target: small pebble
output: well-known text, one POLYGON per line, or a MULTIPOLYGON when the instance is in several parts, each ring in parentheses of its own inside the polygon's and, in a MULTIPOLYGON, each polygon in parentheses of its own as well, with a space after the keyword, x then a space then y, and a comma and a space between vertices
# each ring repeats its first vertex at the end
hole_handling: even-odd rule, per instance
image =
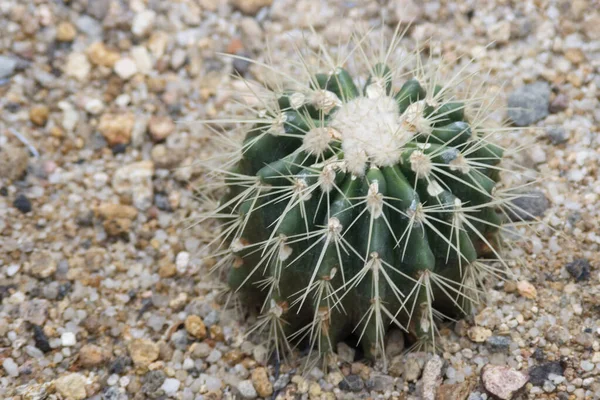
POLYGON ((576 259, 565 266, 566 269, 572 277, 574 277, 576 281, 586 281, 590 279, 590 262, 586 259, 576 259))
POLYGON ((482 369, 481 378, 486 391, 500 400, 511 400, 516 394, 522 390, 528 381, 529 377, 521 372, 507 366, 488 365, 482 369))
POLYGON ((248 380, 244 380, 240 382, 239 382, 237 386, 238 391, 239 391, 241 396, 246 399, 253 399, 257 397, 257 393, 252 383, 252 381, 248 380))
POLYGON ((21 213, 26 214, 32 211, 32 205, 30 201, 25 195, 21 194, 17 195, 17 196, 13 202, 14 207, 18 209, 21 213))
POLYGON ((19 370, 18 366, 13 359, 9 357, 3 360, 2 365, 7 374, 11 377, 15 377, 19 376, 19 370))
POLYGON ((75 334, 71 332, 66 332, 61 335, 61 345, 64 347, 69 347, 73 346, 77 343, 75 334))
POLYGON ((168 379, 165 379, 161 387, 164 391, 167 396, 172 396, 176 394, 180 386, 180 384, 179 380, 171 378, 166 378, 168 379))
POLYGON ((360 376, 356 375, 349 375, 339 383, 339 388, 343 390, 354 392, 360 392, 364 387, 364 383, 360 376))
POLYGON ((544 118, 548 115, 548 110, 550 98, 550 86, 544 82, 537 82, 537 83, 526 85, 517 89, 509 95, 508 102, 508 115, 516 126, 528 126, 544 118))

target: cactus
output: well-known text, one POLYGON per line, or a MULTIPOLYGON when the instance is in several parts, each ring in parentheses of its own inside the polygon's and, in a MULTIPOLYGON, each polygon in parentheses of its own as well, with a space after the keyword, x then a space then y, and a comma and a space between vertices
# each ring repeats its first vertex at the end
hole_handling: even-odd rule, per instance
MULTIPOLYGON (((457 74, 444 82, 439 68, 424 66, 415 52, 416 66, 407 72, 394 65, 391 54, 397 54, 397 36, 375 62, 365 56, 368 76, 353 76, 343 63, 328 62, 323 72, 305 66, 305 78, 285 75, 273 67, 265 66, 274 75, 284 75, 289 84, 256 96, 260 107, 251 118, 241 120, 248 128, 235 156, 224 152, 225 165, 212 166, 212 178, 225 189, 221 199, 202 218, 218 218, 223 229, 208 246, 219 247, 217 267, 225 267, 230 292, 240 295, 246 305, 256 305, 261 313, 254 330, 267 331, 278 356, 289 350, 292 343, 304 342, 314 354, 325 355, 334 352, 336 343, 353 335, 369 358, 384 355, 384 337, 390 326, 398 326, 419 344, 434 344, 438 320, 463 316, 479 298, 486 274, 501 275, 507 271, 500 255, 500 235, 504 229, 503 209, 511 198, 507 191, 497 190, 504 150, 489 139, 502 128, 487 127, 490 112, 485 96, 458 89, 467 82, 457 74)), ((214 130, 215 136, 231 143, 228 132, 214 130)), ((369 48, 359 43, 350 54, 363 53, 369 48)), ((231 124, 235 119, 205 121, 231 124)), ((325 61, 334 59, 322 48, 325 61)))

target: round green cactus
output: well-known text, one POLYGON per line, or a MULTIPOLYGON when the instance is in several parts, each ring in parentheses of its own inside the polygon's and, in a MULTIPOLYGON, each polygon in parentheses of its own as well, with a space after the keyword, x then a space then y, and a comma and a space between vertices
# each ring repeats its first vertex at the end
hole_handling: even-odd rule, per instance
POLYGON ((249 126, 236 160, 214 169, 222 179, 225 190, 217 205, 205 216, 222 220, 222 233, 211 243, 220 245, 218 266, 227 266, 230 291, 242 296, 246 305, 255 305, 262 311, 255 329, 267 330, 276 350, 288 349, 291 342, 303 342, 320 355, 335 351, 336 343, 353 334, 370 358, 383 354, 385 331, 394 324, 420 343, 431 344, 435 338, 436 320, 464 315, 478 297, 485 274, 498 269, 481 261, 485 257, 499 259, 498 238, 502 228, 501 207, 507 200, 496 192, 503 149, 488 140, 496 130, 484 127, 488 110, 475 95, 461 100, 456 88, 463 82, 455 77, 445 82, 419 64, 407 74, 386 64, 392 49, 378 62, 367 65, 368 76, 352 76, 344 65, 332 66, 323 72, 307 74, 304 87, 294 78, 290 86, 257 97, 261 106, 254 117, 243 121, 249 126))

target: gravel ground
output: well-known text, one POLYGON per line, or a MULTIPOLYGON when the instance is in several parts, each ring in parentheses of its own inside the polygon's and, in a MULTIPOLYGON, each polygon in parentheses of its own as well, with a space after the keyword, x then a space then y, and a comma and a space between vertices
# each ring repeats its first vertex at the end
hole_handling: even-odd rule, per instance
POLYGON ((503 0, 413 1, 226 0, 0 0, 0 399, 187 399, 252 398, 305 399, 364 398, 487 399, 492 392, 501 398, 569 399, 600 398, 600 285, 600 177, 600 104, 600 4, 595 0, 503 0), (210 131, 191 122, 235 112, 231 96, 241 87, 229 77, 234 71, 250 79, 265 79, 253 65, 217 56, 218 51, 264 59, 267 37, 275 64, 287 59, 304 33, 311 43, 310 23, 333 45, 356 28, 381 30, 381 9, 390 25, 382 28, 390 32, 399 17, 416 20, 406 37, 408 44, 434 37, 450 61, 462 53, 474 57, 476 65, 491 72, 488 79, 515 125, 532 126, 506 136, 531 144, 516 161, 537 171, 541 179, 532 197, 520 198, 520 206, 543 217, 545 224, 534 232, 525 231, 529 240, 509 252, 517 280, 491 284, 486 301, 472 316, 441 330, 442 353, 436 357, 422 353, 403 354, 402 336, 392 331, 388 340, 389 370, 354 360, 354 350, 345 344, 339 345, 339 369, 302 371, 297 364, 275 366, 268 362, 266 348, 244 336, 250 323, 222 305, 220 282, 206 275, 212 260, 198 256, 199 247, 215 232, 211 226, 188 227, 187 219, 199 214, 192 188, 203 177, 192 161, 210 152, 210 131), (522 114, 517 106, 533 110, 522 114))

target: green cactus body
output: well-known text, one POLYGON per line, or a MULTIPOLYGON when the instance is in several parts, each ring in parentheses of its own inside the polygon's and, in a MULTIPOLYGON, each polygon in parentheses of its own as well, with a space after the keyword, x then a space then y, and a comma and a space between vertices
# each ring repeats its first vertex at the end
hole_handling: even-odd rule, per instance
POLYGON ((336 343, 353 334, 370 358, 382 353, 385 333, 391 325, 398 325, 412 337, 430 343, 436 330, 435 319, 468 313, 477 274, 478 258, 495 251, 500 223, 494 194, 502 151, 477 133, 466 115, 465 104, 447 96, 451 90, 416 76, 393 88, 391 68, 381 63, 375 65, 361 90, 345 68, 314 75, 303 91, 287 91, 277 96, 246 136, 240 161, 226 180, 227 191, 216 211, 235 220, 225 239, 233 259, 228 280, 230 288, 261 308, 263 316, 259 323, 280 339, 289 338, 304 341, 322 355, 334 351, 336 343))

